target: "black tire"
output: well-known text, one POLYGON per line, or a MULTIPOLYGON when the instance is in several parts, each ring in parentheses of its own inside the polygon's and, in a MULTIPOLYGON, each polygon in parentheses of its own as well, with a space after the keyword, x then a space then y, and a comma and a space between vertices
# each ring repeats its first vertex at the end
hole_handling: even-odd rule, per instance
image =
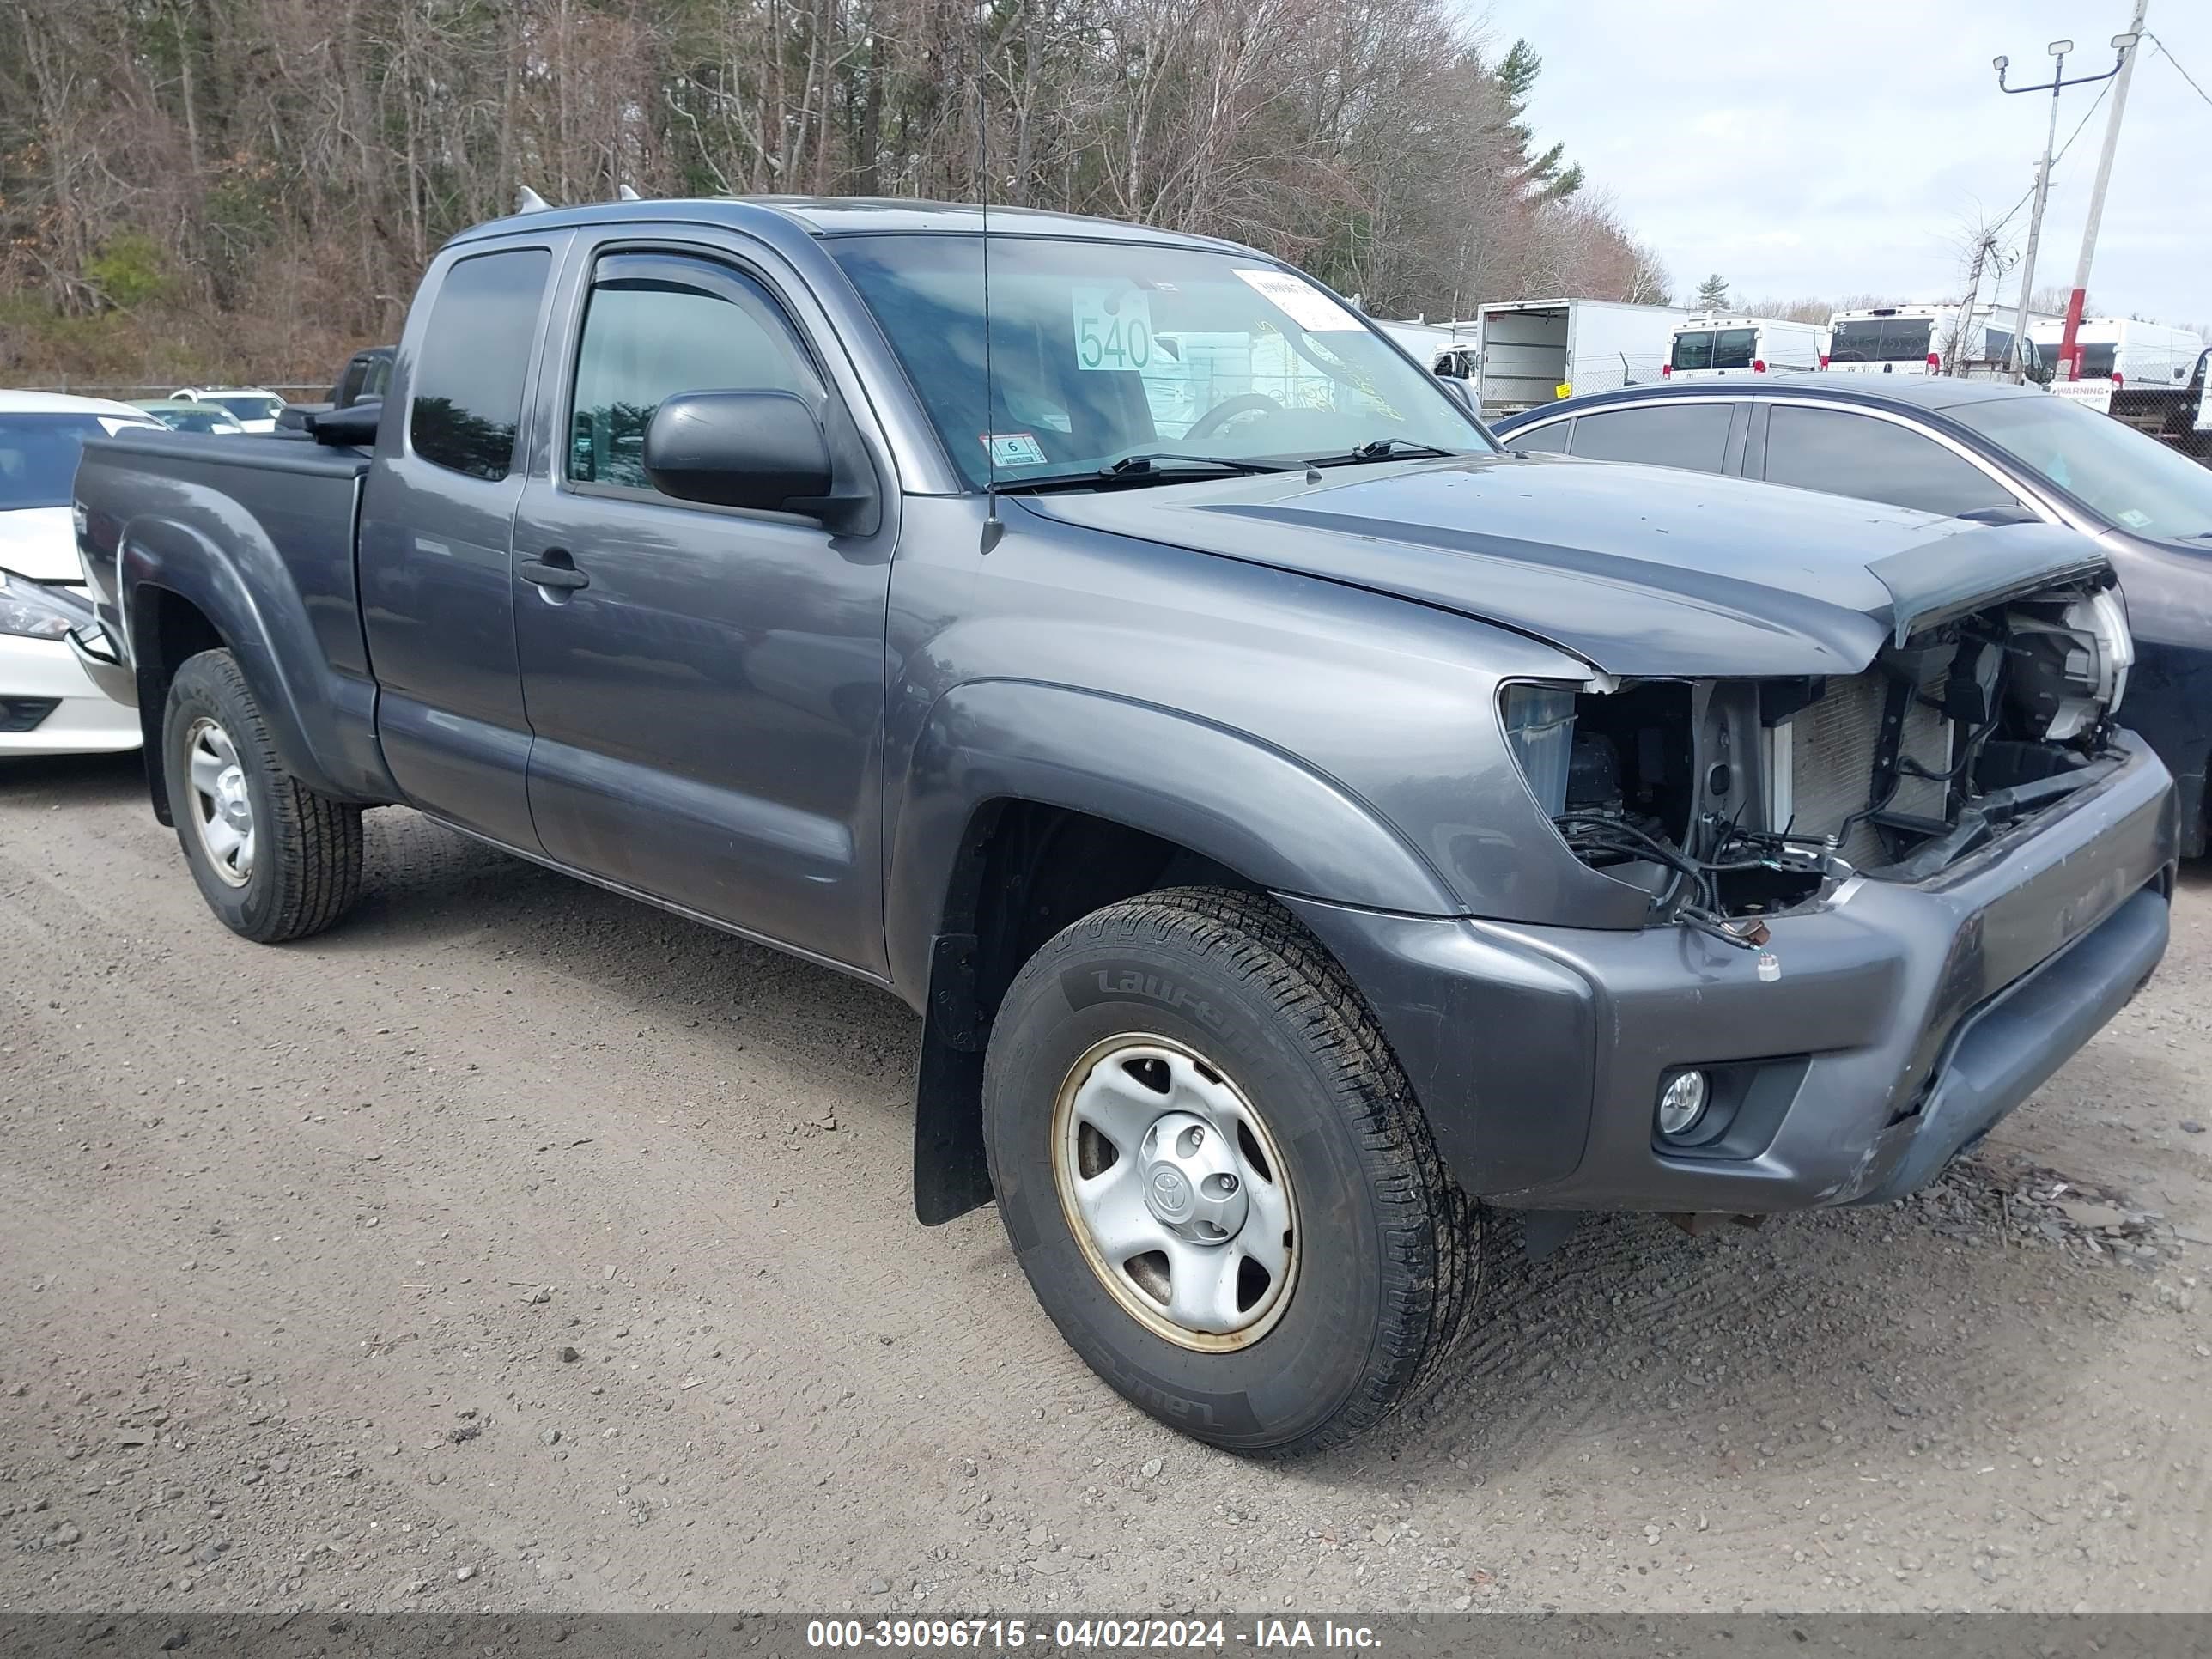
POLYGON ((1421 1111, 1364 1001, 1337 964, 1285 908, 1264 896, 1211 887, 1163 890, 1098 910, 1059 933, 1021 969, 996 1014, 982 1091, 988 1154, 1002 1221, 1036 1294, 1067 1341, 1108 1383, 1144 1410, 1199 1440, 1238 1452, 1291 1455, 1340 1443, 1370 1426, 1431 1382, 1454 1345, 1479 1279, 1480 1215, 1444 1173, 1421 1111), (1072 1223, 1055 1177, 1055 1105, 1079 1063, 1121 1035, 1161 1037, 1202 1059, 1200 1075, 1225 1074, 1265 1121, 1294 1194, 1300 1237, 1286 1300, 1248 1345, 1203 1352, 1161 1334, 1127 1308, 1072 1223))
POLYGON ((278 943, 319 933, 339 921, 358 896, 362 860, 361 808, 318 794, 279 765, 255 698, 229 651, 198 653, 183 663, 171 684, 164 714, 162 763, 171 812, 192 874, 210 908, 234 932, 258 943, 278 943), (243 882, 222 873, 202 830, 203 800, 192 781, 190 751, 202 721, 210 721, 228 738, 250 805, 256 850, 243 882))

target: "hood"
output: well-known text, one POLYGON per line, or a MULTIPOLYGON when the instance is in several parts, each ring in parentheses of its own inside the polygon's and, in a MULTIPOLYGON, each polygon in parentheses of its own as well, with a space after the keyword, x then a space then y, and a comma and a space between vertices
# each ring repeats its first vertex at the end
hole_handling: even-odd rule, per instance
POLYGON ((2040 524, 1986 526, 1803 490, 1668 469, 1535 454, 1404 463, 1327 472, 1313 485, 1297 473, 1139 489, 1014 498, 1028 509, 1067 522, 1384 592, 1497 623, 1562 647, 1614 675, 1780 676, 1859 672, 1888 639, 1945 615, 2103 567, 2103 552, 2074 532, 2040 524))
POLYGON ((63 505, 0 510, 0 567, 36 582, 82 584, 85 580, 76 544, 72 507, 63 505))

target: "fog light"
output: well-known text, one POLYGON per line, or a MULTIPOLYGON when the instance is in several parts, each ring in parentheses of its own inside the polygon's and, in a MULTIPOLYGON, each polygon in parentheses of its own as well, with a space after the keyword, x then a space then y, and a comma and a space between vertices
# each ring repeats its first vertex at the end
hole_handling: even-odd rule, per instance
POLYGON ((1677 1074, 1663 1085, 1657 1102, 1657 1125, 1662 1138, 1677 1139, 1687 1134, 1701 1119, 1708 1101, 1708 1083, 1702 1071, 1690 1070, 1677 1074))

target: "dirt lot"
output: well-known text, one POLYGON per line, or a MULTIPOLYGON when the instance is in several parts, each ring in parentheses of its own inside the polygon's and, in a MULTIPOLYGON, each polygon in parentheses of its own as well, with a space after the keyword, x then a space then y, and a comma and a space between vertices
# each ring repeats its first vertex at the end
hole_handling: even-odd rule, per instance
POLYGON ((910 1218, 907 1089, 915 1021, 887 995, 506 859, 397 811, 371 816, 368 897, 340 932, 284 950, 247 945, 215 923, 143 801, 134 761, 14 764, 0 789, 0 1607, 923 1609, 2204 1609, 2212 1496, 2212 872, 2188 877, 2167 966, 2139 1002, 1936 1192, 1897 1209, 1804 1217, 1691 1239, 1654 1218, 1597 1221, 1533 1267, 1497 1249, 1488 1316, 1443 1394, 1349 1451, 1290 1466, 1246 1463, 1196 1448, 1127 1408, 1079 1364, 1035 1307, 988 1211, 932 1232, 910 1218))

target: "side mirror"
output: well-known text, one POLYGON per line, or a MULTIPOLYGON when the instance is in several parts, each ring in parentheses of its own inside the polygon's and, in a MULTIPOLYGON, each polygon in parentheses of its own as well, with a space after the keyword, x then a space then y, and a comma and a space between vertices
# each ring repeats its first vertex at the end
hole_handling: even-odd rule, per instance
POLYGON ((305 412, 302 419, 309 434, 317 443, 336 447, 374 445, 381 414, 381 400, 358 404, 342 409, 305 412))
POLYGON ((711 505, 828 517, 832 505, 833 471, 828 441, 813 408, 798 394, 784 390, 693 392, 670 397, 660 404, 646 433, 642 465, 656 489, 671 497, 711 505))
POLYGON ((1446 392, 1470 414, 1479 413, 1475 404, 1472 388, 1466 379, 1439 374, 1435 377, 1446 392))

